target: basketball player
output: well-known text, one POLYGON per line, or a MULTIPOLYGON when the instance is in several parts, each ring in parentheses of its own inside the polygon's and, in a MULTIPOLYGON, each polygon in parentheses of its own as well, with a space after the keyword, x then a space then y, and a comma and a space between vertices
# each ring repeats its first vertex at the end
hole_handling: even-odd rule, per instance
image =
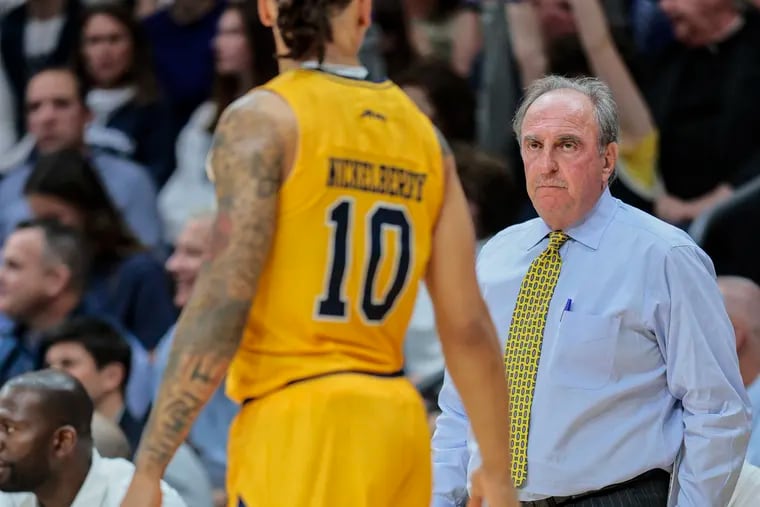
POLYGON ((210 257, 180 320, 176 340, 159 395, 136 459, 137 471, 123 506, 147 507, 160 505, 159 479, 176 448, 184 440, 195 417, 226 374, 228 395, 243 405, 230 433, 228 480, 229 506, 314 507, 428 507, 431 493, 429 434, 421 399, 402 373, 402 343, 421 279, 425 278, 434 302, 438 327, 449 370, 463 399, 484 459, 476 484, 491 507, 516 505, 509 478, 508 400, 500 347, 475 279, 473 229, 449 148, 403 92, 390 82, 371 83, 356 56, 370 20, 371 0, 295 0, 277 5, 274 0, 259 0, 261 22, 273 27, 281 60, 281 75, 233 104, 220 120, 209 162, 219 199, 210 257))

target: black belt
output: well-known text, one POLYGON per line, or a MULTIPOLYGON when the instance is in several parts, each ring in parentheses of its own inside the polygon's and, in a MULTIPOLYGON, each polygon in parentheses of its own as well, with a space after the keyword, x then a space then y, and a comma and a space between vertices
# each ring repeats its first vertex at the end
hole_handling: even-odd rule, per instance
POLYGON ((598 490, 569 496, 557 496, 535 501, 521 502, 521 507, 550 507, 561 506, 567 503, 599 495, 603 495, 611 493, 617 490, 624 489, 635 485, 636 483, 654 481, 670 481, 670 473, 661 469, 653 469, 642 474, 630 480, 604 487, 598 490))
POLYGON ((295 379, 288 382, 276 389, 260 396, 247 398, 243 400, 241 406, 253 401, 259 400, 269 395, 296 384, 329 376, 344 374, 357 374, 366 375, 383 378, 390 378, 401 377, 405 375, 404 370, 393 371, 395 372, 377 372, 361 370, 340 370, 322 373, 306 377, 295 379))

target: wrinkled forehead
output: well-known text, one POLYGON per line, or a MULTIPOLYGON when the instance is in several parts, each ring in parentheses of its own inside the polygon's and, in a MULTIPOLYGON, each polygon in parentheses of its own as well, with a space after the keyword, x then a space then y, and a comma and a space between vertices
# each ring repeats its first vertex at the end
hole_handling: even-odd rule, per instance
POLYGON ((560 129, 575 131, 592 131, 595 136, 598 131, 593 105, 588 97, 578 91, 567 89, 561 89, 549 92, 541 96, 532 103, 526 112, 522 124, 522 136, 535 135, 539 130, 560 129))

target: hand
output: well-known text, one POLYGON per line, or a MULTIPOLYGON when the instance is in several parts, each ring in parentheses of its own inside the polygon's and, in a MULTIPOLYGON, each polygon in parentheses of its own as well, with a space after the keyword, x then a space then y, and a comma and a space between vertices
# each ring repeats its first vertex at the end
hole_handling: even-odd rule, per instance
POLYGON ((162 496, 160 486, 160 482, 148 477, 145 477, 135 474, 125 495, 121 503, 121 507, 161 507, 162 503, 162 496))
POLYGON ((654 207, 655 213, 661 219, 673 224, 677 224, 691 220, 693 213, 689 203, 671 195, 664 193, 656 199, 654 207))
POLYGON ((510 477, 500 477, 496 478, 490 477, 479 468, 473 474, 471 478, 471 493, 468 507, 511 507, 518 507, 519 503, 516 498, 510 477))

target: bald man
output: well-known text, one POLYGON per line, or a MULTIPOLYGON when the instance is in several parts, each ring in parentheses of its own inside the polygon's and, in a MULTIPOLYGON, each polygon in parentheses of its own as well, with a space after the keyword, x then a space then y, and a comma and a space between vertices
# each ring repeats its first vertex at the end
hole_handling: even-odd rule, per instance
MULTIPOLYGON (((41 505, 48 507, 118 507, 134 471, 133 465, 126 460, 101 458, 93 448, 91 425, 94 410, 92 401, 81 384, 67 373, 51 370, 42 370, 21 375, 10 379, 0 391, 0 507, 35 507, 41 505)), ((163 507, 185 507, 175 491, 162 484, 163 507)))
POLYGON ((760 287, 751 280, 745 278, 730 276, 720 276, 718 280, 718 284, 725 301, 727 311, 735 331, 737 352, 739 359, 740 372, 752 404, 753 416, 753 426, 746 457, 747 461, 760 467, 760 287))

